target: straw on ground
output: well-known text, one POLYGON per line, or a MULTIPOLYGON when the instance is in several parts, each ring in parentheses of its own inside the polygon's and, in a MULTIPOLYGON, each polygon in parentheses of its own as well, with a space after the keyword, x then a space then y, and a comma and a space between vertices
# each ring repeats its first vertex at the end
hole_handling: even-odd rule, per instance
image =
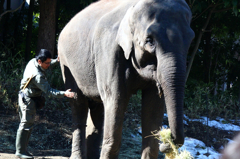
POLYGON ((178 149, 179 147, 174 144, 172 140, 171 134, 171 130, 169 129, 162 128, 160 131, 156 132, 152 132, 153 135, 159 140, 160 140, 160 142, 165 144, 169 143, 172 149, 170 152, 165 154, 165 159, 193 159, 193 158, 190 153, 191 152, 185 151, 187 150, 181 151, 179 153, 178 149))

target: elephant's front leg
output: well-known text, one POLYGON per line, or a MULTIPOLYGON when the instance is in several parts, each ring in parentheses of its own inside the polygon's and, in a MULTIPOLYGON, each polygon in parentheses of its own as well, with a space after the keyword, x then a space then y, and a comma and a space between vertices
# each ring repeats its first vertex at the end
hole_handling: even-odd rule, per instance
POLYGON ((151 132, 155 131, 156 129, 158 132, 162 124, 164 111, 164 99, 159 97, 158 92, 156 88, 156 86, 151 86, 153 87, 143 90, 142 91, 142 155, 141 159, 157 159, 159 151, 159 142, 156 138, 152 136, 151 132))
POLYGON ((78 97, 78 99, 76 100, 71 100, 70 102, 72 110, 72 120, 73 124, 72 126, 73 130, 72 145, 72 151, 70 159, 86 159, 86 138, 86 122, 88 110, 88 105, 87 101, 85 97, 78 97))
POLYGON ((124 113, 127 105, 126 98, 123 100, 118 99, 115 97, 109 97, 104 103, 104 129, 103 142, 101 154, 101 159, 114 159, 118 158, 119 151, 121 143, 122 131, 124 117, 124 113))

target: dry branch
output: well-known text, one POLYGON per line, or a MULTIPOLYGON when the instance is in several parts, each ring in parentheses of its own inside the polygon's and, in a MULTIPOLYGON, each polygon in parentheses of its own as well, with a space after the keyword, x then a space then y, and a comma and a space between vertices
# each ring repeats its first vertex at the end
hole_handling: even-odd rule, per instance
POLYGON ((15 12, 20 9, 25 2, 27 0, 23 0, 23 1, 19 7, 14 10, 8 10, 1 14, 0 17, 0 22, 1 20, 3 15, 8 14, 6 13, 11 13, 15 12))

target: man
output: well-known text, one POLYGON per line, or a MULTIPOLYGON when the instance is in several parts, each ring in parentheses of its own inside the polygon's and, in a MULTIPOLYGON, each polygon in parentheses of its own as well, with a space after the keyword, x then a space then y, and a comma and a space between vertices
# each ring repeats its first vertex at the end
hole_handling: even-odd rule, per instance
POLYGON ((33 128, 36 111, 36 107, 39 102, 37 100, 33 100, 37 97, 41 97, 42 93, 56 97, 61 98, 65 96, 69 98, 74 98, 74 93, 69 89, 65 91, 61 91, 51 88, 47 80, 45 75, 45 71, 51 66, 55 64, 60 60, 57 59, 53 60, 50 52, 45 49, 41 49, 39 53, 36 57, 29 61, 25 69, 23 77, 21 81, 19 97, 19 108, 20 122, 19 127, 17 131, 16 142, 16 151, 15 155, 21 158, 33 158, 33 156, 27 152, 27 147, 30 136, 33 128))

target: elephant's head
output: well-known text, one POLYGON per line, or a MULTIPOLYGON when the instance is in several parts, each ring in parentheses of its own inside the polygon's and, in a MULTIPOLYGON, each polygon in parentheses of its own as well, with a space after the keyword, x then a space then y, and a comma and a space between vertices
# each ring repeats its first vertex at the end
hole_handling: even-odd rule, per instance
POLYGON ((141 76, 147 80, 154 80, 159 87, 159 90, 163 91, 167 109, 170 127, 172 133, 173 141, 177 144, 183 144, 184 140, 183 125, 183 107, 184 91, 186 68, 186 59, 188 50, 191 42, 194 36, 194 33, 190 27, 191 16, 191 12, 188 5, 186 4, 185 0, 140 0, 136 5, 129 8, 121 22, 116 40, 123 50, 126 58, 132 60, 133 65, 139 74, 141 76))

